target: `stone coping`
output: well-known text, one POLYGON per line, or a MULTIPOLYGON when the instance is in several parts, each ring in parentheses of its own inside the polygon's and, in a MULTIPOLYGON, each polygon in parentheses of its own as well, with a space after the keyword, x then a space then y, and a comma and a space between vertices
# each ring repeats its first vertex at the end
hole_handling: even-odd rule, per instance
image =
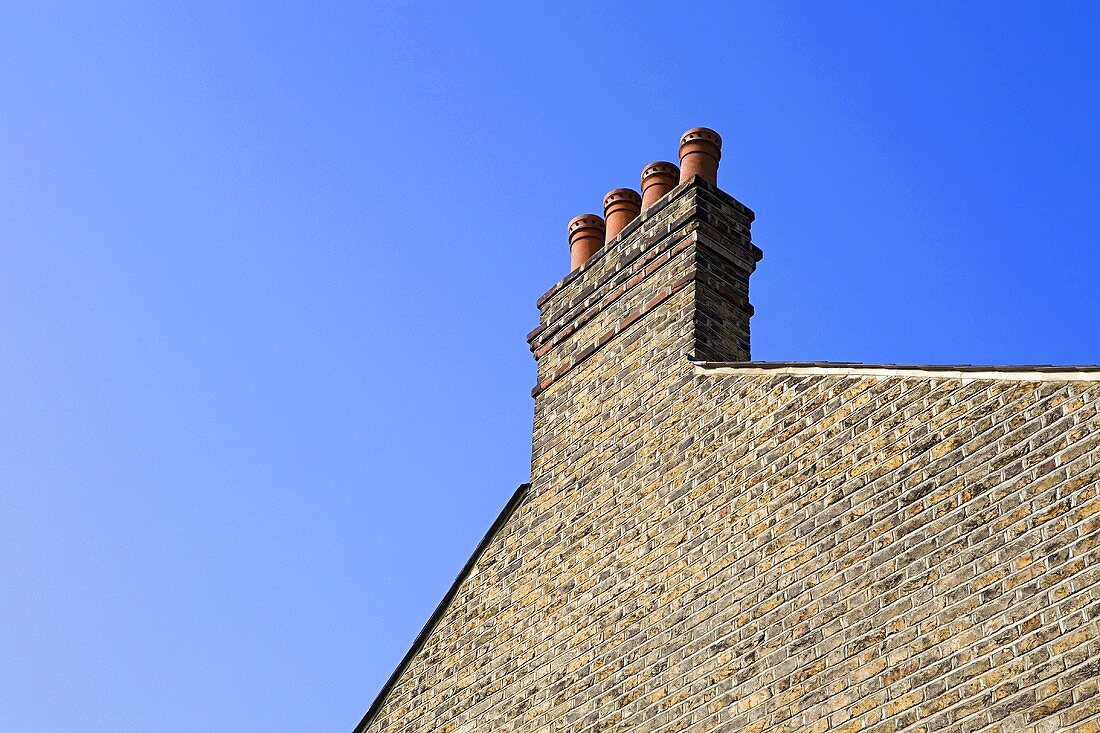
POLYGON ((699 375, 801 375, 873 377, 911 377, 1035 381, 1100 381, 1100 365, 921 365, 869 364, 850 362, 777 362, 760 361, 738 362, 707 362, 688 357, 699 375))

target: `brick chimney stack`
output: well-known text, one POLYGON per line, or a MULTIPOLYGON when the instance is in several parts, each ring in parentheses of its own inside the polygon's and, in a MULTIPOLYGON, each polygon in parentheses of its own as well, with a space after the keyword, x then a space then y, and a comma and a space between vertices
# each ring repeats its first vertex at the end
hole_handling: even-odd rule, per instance
MULTIPOLYGON (((538 365, 537 404, 542 405, 555 393, 565 399, 599 388, 604 391, 629 386, 624 372, 616 372, 615 380, 589 372, 606 368, 646 369, 646 364, 670 359, 686 368, 688 356, 707 361, 743 362, 750 358, 749 321, 752 314, 748 290, 749 278, 763 254, 751 241, 752 211, 715 186, 722 139, 714 130, 695 128, 682 135, 679 148, 681 167, 663 162, 647 165, 642 174, 642 196, 629 189, 613 189, 604 200, 606 221, 593 214, 579 216, 569 223, 571 272, 539 300, 540 324, 528 337, 538 365), (645 355, 632 353, 644 343, 645 355)), ((607 405, 615 398, 606 395, 607 405)))

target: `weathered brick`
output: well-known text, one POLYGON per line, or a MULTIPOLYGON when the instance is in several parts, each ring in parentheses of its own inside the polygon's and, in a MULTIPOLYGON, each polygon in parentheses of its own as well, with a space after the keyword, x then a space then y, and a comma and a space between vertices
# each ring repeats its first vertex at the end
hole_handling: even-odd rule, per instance
POLYGON ((749 276, 760 254, 750 237, 751 211, 706 183, 680 186, 619 239, 540 299, 541 323, 529 338, 537 361, 531 487, 487 546, 420 648, 376 709, 367 730, 378 733, 649 733, 914 731, 1094 731, 1100 715, 1096 678, 1100 673, 1100 380, 903 373, 895 370, 769 371, 749 365, 723 370, 696 368, 685 357, 724 362, 749 360, 749 276))

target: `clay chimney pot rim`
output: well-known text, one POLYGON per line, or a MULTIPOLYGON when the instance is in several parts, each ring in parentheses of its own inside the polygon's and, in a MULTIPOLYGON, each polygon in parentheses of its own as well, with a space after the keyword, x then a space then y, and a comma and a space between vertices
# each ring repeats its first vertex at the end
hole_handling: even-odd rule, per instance
POLYGON ((640 205, 641 201, 641 197, 639 193, 632 189, 628 188, 617 188, 607 193, 604 199, 604 208, 620 202, 630 204, 640 205))
POLYGON ((676 164, 666 161, 655 161, 647 165, 643 168, 642 177, 647 177, 659 173, 679 174, 679 169, 676 164))
POLYGON ((567 225, 567 230, 569 234, 579 231, 586 228, 605 229, 605 224, 603 218, 596 214, 581 214, 570 220, 567 225))
POLYGON ((722 138, 717 132, 709 128, 701 127, 696 127, 685 132, 682 136, 680 142, 681 146, 693 141, 702 140, 713 143, 719 149, 721 149, 722 143, 722 138))

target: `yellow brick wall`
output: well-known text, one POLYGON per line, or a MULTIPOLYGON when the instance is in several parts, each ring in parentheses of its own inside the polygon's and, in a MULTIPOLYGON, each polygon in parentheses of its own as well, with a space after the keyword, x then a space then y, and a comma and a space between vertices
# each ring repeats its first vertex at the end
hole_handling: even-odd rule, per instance
MULTIPOLYGON (((697 346, 701 310, 724 312, 747 337, 748 314, 728 292, 714 309, 714 287, 696 276, 715 256, 706 240, 724 237, 746 279, 754 261, 745 224, 743 241, 730 233, 735 211, 693 210, 684 203, 699 192, 690 187, 638 228, 635 237, 568 280, 543 303, 544 322, 532 342, 539 359, 531 486, 523 502, 496 536, 367 729, 381 733, 599 733, 901 731, 1097 731, 1100 711, 1100 427, 1098 382, 882 376, 700 374, 685 357, 697 346), (666 254, 685 241, 690 243, 615 296, 615 274, 644 262, 642 241, 666 254), (634 321, 627 317, 664 291, 664 299, 634 321), (558 341, 546 334, 567 322, 574 331, 558 341), (572 363, 593 342, 601 346, 572 363)), ((738 338, 716 350, 737 351, 738 338)))

